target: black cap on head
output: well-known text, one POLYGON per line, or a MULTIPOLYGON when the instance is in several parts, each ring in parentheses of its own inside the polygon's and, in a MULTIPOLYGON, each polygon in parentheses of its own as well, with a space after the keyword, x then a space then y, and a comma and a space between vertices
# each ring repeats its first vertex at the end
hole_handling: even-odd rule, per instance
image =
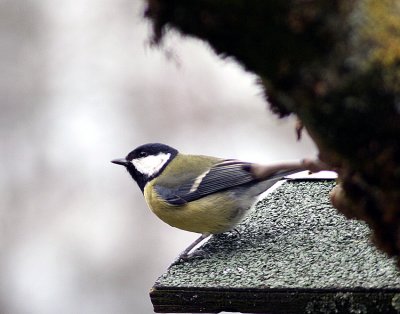
POLYGON ((130 161, 137 158, 145 157, 151 155, 157 155, 160 153, 170 153, 174 158, 178 152, 176 149, 167 145, 159 143, 149 143, 137 147, 126 156, 126 161, 130 161))

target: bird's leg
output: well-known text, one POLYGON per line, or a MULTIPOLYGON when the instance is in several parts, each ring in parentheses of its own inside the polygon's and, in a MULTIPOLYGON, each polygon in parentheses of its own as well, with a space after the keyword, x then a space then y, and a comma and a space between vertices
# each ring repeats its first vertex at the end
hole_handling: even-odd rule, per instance
POLYGON ((178 260, 186 260, 189 256, 190 251, 197 245, 202 241, 211 235, 208 233, 204 233, 197 239, 192 243, 179 255, 178 260))

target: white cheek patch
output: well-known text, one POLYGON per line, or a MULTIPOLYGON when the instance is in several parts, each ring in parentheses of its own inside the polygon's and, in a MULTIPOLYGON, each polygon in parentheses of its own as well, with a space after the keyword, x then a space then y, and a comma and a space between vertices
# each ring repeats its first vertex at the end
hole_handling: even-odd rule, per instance
POLYGON ((165 153, 161 153, 157 155, 149 155, 149 156, 131 160, 132 163, 139 172, 150 177, 158 173, 165 164, 169 159, 171 155, 170 153, 166 154, 165 153))

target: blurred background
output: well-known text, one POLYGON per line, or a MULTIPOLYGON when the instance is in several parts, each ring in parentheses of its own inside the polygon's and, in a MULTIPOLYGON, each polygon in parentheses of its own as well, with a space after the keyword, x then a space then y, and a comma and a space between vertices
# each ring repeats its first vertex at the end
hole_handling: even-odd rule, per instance
POLYGON ((232 60, 220 60, 204 43, 172 33, 167 36, 163 48, 153 48, 149 46, 150 30, 149 23, 142 18, 144 5, 140 0, 28 1, 0 0, 0 94, 1 98, 0 131, 0 313, 153 313, 148 293, 155 280, 197 235, 172 228, 160 221, 147 209, 139 189, 123 169, 110 163, 111 159, 123 157, 136 146, 148 142, 163 142, 189 153, 204 154, 262 162, 313 157, 316 150, 306 135, 301 142, 296 142, 293 119, 277 120, 268 110, 254 76, 246 72, 232 60))

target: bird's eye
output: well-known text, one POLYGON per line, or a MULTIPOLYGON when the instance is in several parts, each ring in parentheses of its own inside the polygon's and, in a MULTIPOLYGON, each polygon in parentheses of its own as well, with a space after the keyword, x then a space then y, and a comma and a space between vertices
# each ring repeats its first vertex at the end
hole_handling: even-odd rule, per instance
POLYGON ((146 157, 148 156, 148 153, 144 151, 142 151, 139 153, 139 157, 143 157, 141 158, 146 157))

